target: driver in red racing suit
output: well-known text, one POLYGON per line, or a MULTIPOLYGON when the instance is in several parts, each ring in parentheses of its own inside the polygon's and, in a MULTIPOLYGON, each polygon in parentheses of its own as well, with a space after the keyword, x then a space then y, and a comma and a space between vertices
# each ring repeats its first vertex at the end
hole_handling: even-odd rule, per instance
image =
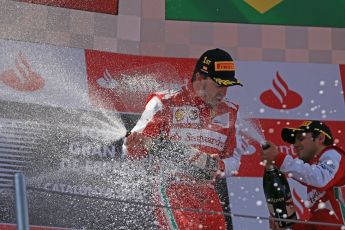
MULTIPOLYGON (((147 157, 153 145, 153 139, 163 139, 189 146, 195 153, 193 159, 189 158, 188 167, 195 169, 207 168, 209 157, 203 158, 206 154, 216 160, 216 167, 212 168, 210 177, 199 177, 190 170, 172 173, 168 173, 156 187, 156 198, 160 205, 203 210, 207 212, 198 212, 177 209, 161 208, 156 208, 156 217, 162 229, 233 229, 230 215, 215 214, 210 212, 229 212, 229 199, 225 177, 231 175, 239 169, 240 154, 236 152, 236 130, 235 125, 237 117, 238 106, 226 98, 227 87, 242 84, 234 77, 235 68, 232 58, 228 53, 220 49, 214 49, 205 52, 197 62, 192 80, 188 85, 179 90, 154 94, 149 97, 144 111, 140 119, 124 142, 124 151, 130 159, 138 159, 147 157)), ((174 154, 179 158, 179 153, 174 154)))

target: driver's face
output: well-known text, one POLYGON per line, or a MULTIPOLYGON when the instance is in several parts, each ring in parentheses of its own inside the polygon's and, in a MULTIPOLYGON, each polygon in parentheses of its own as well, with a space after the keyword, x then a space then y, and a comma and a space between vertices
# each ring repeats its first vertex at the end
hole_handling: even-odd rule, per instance
POLYGON ((315 155, 317 151, 317 148, 316 143, 313 137, 312 138, 312 133, 307 133, 303 132, 301 133, 297 133, 295 140, 294 147, 294 149, 300 159, 306 162, 310 161, 315 155))
POLYGON ((220 86, 209 77, 204 78, 204 77, 197 73, 196 80, 194 85, 194 89, 196 93, 205 103, 211 107, 216 107, 223 99, 226 96, 227 88, 226 86, 220 86))

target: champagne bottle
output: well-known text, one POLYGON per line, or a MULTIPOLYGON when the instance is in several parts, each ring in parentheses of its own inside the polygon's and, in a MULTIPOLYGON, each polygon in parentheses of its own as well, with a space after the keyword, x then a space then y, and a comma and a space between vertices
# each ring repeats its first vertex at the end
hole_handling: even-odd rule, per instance
MULTIPOLYGON (((267 204, 270 213, 272 217, 283 219, 296 219, 296 215, 295 208, 292 201, 292 198, 288 182, 284 174, 275 167, 271 165, 267 166, 263 178, 263 186, 267 204)), ((294 224, 291 222, 278 221, 281 228, 289 228, 294 224)))

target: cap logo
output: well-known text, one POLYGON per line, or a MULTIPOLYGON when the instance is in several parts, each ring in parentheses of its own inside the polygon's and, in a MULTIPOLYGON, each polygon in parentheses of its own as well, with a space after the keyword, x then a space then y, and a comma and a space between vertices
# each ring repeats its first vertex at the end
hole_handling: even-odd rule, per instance
POLYGON ((332 139, 332 138, 329 134, 322 130, 317 128, 314 129, 317 131, 318 131, 326 136, 327 138, 332 139))
POLYGON ((233 61, 217 61, 219 62, 215 62, 215 71, 235 71, 235 65, 233 61))
POLYGON ((211 62, 212 61, 208 59, 207 56, 205 56, 203 62, 204 64, 209 65, 211 62))
POLYGON ((230 80, 226 80, 219 78, 213 78, 216 82, 217 84, 226 86, 233 85, 234 83, 238 83, 230 80))
POLYGON ((305 121, 299 126, 304 126, 308 127, 312 122, 313 121, 305 121))

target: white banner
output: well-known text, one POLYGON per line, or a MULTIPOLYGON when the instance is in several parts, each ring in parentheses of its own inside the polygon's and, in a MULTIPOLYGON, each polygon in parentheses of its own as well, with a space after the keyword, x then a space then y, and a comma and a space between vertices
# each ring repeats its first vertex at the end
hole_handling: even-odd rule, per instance
POLYGON ((244 87, 230 87, 228 91, 228 96, 233 100, 240 104, 241 114, 248 114, 253 117, 262 118, 285 119, 292 119, 343 120, 345 116, 345 109, 343 91, 340 72, 339 65, 329 64, 312 64, 265 62, 237 62, 237 66, 238 70, 236 74, 239 80, 243 83, 244 87))
POLYGON ((39 104, 59 107, 82 108, 89 108, 89 100, 84 49, 80 49, 64 48, 60 47, 22 42, 4 40, 0 40, 0 99, 3 100, 39 104))

